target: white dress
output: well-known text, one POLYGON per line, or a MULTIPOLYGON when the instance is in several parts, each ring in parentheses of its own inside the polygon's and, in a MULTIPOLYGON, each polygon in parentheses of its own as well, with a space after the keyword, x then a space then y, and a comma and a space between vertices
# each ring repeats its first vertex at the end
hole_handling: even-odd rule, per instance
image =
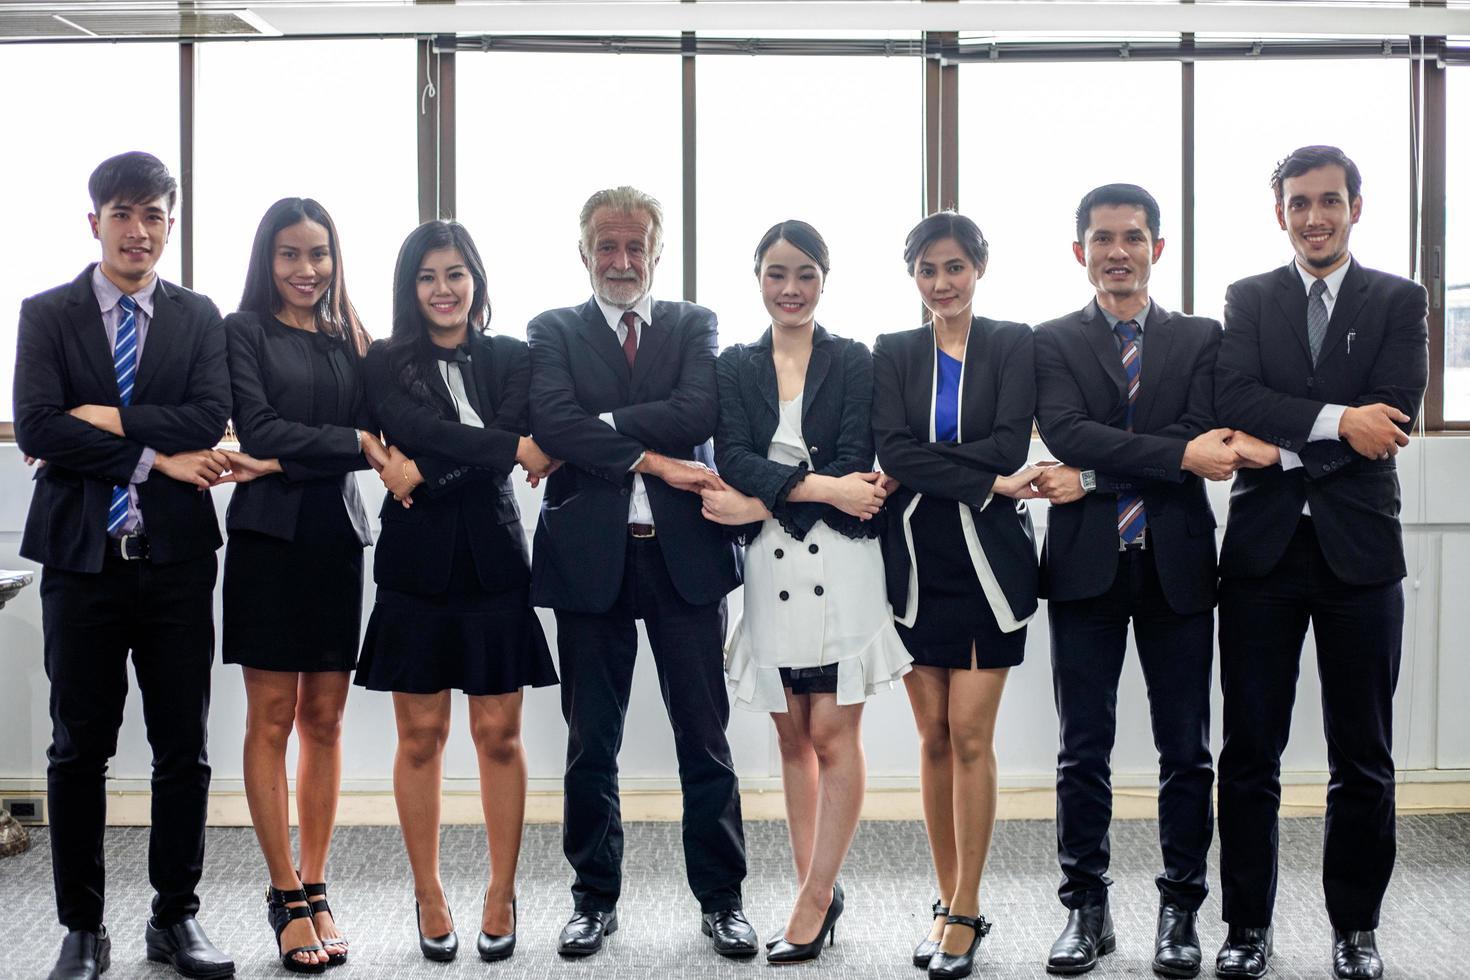
MULTIPOLYGON (((734 627, 726 647, 725 669, 732 700, 743 709, 783 713, 787 706, 779 669, 838 665, 837 703, 856 704, 888 687, 911 669, 911 658, 896 631, 887 597, 881 546, 877 539, 852 539, 839 534, 819 520, 801 541, 791 536, 775 518, 767 519, 746 552, 743 615, 734 627)), ((801 395, 780 403, 780 421, 767 453, 769 460, 789 465, 812 463, 800 431, 801 395)))

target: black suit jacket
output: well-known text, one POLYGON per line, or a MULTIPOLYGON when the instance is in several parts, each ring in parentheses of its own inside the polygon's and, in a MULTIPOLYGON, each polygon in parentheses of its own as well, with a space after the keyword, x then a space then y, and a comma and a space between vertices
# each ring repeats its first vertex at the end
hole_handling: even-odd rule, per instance
MULTIPOLYGON (((734 490, 759 498, 790 534, 801 541, 818 520, 850 538, 876 537, 881 520, 862 521, 829 504, 787 501, 788 494, 808 472, 835 477, 872 470, 874 454, 870 414, 873 385, 872 358, 864 344, 832 335, 816 324, 802 394, 801 431, 813 463, 792 466, 774 462, 766 456, 780 421, 779 389, 772 352, 772 333, 769 327, 756 343, 729 347, 720 356, 716 365, 720 405, 714 452, 721 476, 734 490)), ((747 544, 760 532, 761 522, 734 528, 747 544)))
MULTIPOLYGON (((80 404, 120 405, 112 354, 91 283, 92 265, 72 282, 24 300, 21 308, 14 390, 15 435, 22 452, 47 462, 35 470, 35 485, 20 550, 22 556, 49 567, 78 572, 100 572, 104 561, 107 515, 114 485, 127 485, 146 446, 168 455, 212 447, 223 437, 230 410, 230 385, 224 337, 217 308, 208 298, 159 279, 154 294, 154 308, 137 373, 131 405, 119 409, 125 437, 114 436, 66 414, 80 404)), ((138 488, 138 500, 154 563, 165 564, 197 558, 218 549, 221 539, 209 492, 169 478, 154 469, 138 488)))
POLYGON ((1085 599, 1104 594, 1112 585, 1118 565, 1117 494, 1140 492, 1146 508, 1149 536, 1164 596, 1175 613, 1188 614, 1211 609, 1215 601, 1216 567, 1215 523, 1202 478, 1180 468, 1187 441, 1214 427, 1214 363, 1221 335, 1217 320, 1171 313, 1152 301, 1143 330, 1142 365, 1133 432, 1126 431, 1126 379, 1114 334, 1095 300, 1082 309, 1037 327, 1037 427, 1050 452, 1067 465, 1097 472, 1097 489, 1074 503, 1051 507, 1042 559, 1042 596, 1055 600, 1085 599))
POLYGON ((1037 561, 1033 527, 1025 504, 999 495, 985 505, 996 478, 1016 472, 1027 460, 1034 403, 1034 338, 1029 325, 976 317, 972 320, 961 381, 959 443, 931 440, 935 378, 935 339, 931 326, 878 336, 873 352, 875 384, 871 419, 880 466, 901 485, 886 502, 887 524, 883 541, 889 601, 900 619, 908 614, 914 577, 910 554, 914 544, 906 515, 917 493, 967 505, 977 540, 1016 620, 1026 621, 1037 609, 1037 561))
POLYGON ((1236 282, 1227 289, 1224 338, 1217 365, 1216 398, 1219 422, 1300 454, 1304 466, 1285 472, 1278 466, 1236 473, 1220 562, 1222 577, 1256 577, 1268 573, 1280 559, 1307 502, 1327 565, 1344 581, 1362 586, 1402 579, 1406 570, 1399 520, 1400 494, 1394 459, 1370 460, 1359 456, 1346 441, 1306 441, 1323 404, 1363 405, 1383 401, 1415 419, 1427 381, 1427 297, 1422 285, 1351 262, 1335 303, 1317 365, 1313 367, 1307 335, 1307 294, 1295 264, 1236 282))
POLYGON ((436 595, 448 589, 458 533, 466 533, 480 582, 488 592, 524 586, 529 580, 529 557, 511 476, 521 435, 527 434, 527 402, 530 378, 529 357, 525 342, 509 337, 472 333, 466 347, 470 363, 466 383, 485 428, 463 425, 437 366, 429 357, 419 361, 421 388, 406 381, 403 367, 410 354, 379 341, 370 348, 364 360, 364 388, 374 416, 386 438, 413 459, 425 481, 413 491, 409 509, 387 493, 380 509, 381 531, 374 557, 374 579, 379 587, 421 595, 436 595))
MULTIPOLYGON (((645 450, 712 465, 711 439, 719 410, 715 375, 716 317, 710 310, 684 302, 654 302, 651 321, 641 331, 635 369, 630 371, 621 348, 594 298, 582 306, 549 311, 536 317, 527 328, 533 366, 531 428, 539 447, 565 464, 548 479, 535 538, 532 595, 534 604, 573 612, 598 613, 610 610, 619 593, 623 573, 633 466, 645 450), (614 427, 598 419, 605 412, 613 413, 614 427)), ((677 591, 688 603, 705 604, 718 600, 741 582, 735 547, 720 527, 702 518, 700 497, 647 476, 644 481, 657 530, 657 539, 677 591)))
MULTIPOLYGON (((304 481, 331 478, 337 483, 361 545, 371 545, 371 534, 354 473, 370 465, 358 449, 355 425, 310 425, 314 396, 310 346, 317 338, 278 322, 274 317, 262 318, 253 313, 237 312, 224 319, 233 397, 233 422, 242 451, 259 459, 279 459, 284 471, 235 486, 226 515, 226 529, 254 531, 290 541, 295 537, 304 481)), ((342 343, 337 344, 329 356, 339 384, 339 416, 357 422, 363 414, 360 360, 342 343)))

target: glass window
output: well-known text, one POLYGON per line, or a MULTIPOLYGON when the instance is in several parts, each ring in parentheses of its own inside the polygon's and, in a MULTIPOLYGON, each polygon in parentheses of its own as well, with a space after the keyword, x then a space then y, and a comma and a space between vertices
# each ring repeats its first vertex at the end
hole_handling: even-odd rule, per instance
POLYGON ((390 333, 391 279, 398 246, 417 223, 416 152, 412 79, 416 71, 414 42, 407 39, 198 44, 199 75, 196 132, 195 286, 227 313, 238 307, 255 230, 268 206, 288 195, 319 200, 336 223, 347 288, 369 334, 379 339, 390 333))
POLYGON ((1366 266, 1405 276, 1410 275, 1410 194, 1408 108, 1409 69, 1403 60, 1250 61, 1206 62, 1196 65, 1196 312, 1221 318, 1228 284, 1282 265, 1292 259, 1293 251, 1275 216, 1270 177, 1278 161, 1299 145, 1336 144, 1356 162, 1362 174, 1363 215, 1351 235, 1351 255, 1366 266))
POLYGON ((679 57, 658 55, 491 53, 457 56, 457 196, 459 216, 473 236, 487 266, 494 330, 522 338, 528 321, 544 310, 581 304, 591 297, 590 282, 578 256, 578 221, 582 204, 595 191, 628 183, 660 200, 664 219, 664 249, 653 283, 654 298, 679 299, 682 293, 681 226, 681 73, 679 57))
POLYGON ((1086 192, 1104 183, 1123 182, 1141 185, 1159 201, 1165 250, 1153 273, 1149 295, 1164 306, 1178 309, 1180 265, 1167 243, 1180 226, 1180 69, 1176 63, 963 64, 959 73, 959 209, 979 223, 990 245, 990 261, 975 300, 977 314, 1036 324, 1082 307, 1095 294, 1073 253, 1076 206, 1086 192))
MULTIPOLYGON (((1443 408, 1445 421, 1470 422, 1470 127, 1450 123, 1447 128, 1446 239, 1445 270, 1445 359, 1443 408)), ((1447 119, 1463 119, 1470 104, 1470 68, 1452 68, 1447 71, 1447 119)))
MULTIPOLYGON (((177 176, 179 155, 178 120, 178 47, 172 43, 105 45, 5 45, 0 61, 0 131, 8 135, 4 169, 12 214, 12 229, 0 242, 0 366, 0 421, 12 422, 14 361, 19 308, 24 298, 73 279, 101 254, 86 219, 92 208, 86 182, 97 164, 116 153, 142 149, 154 154, 177 176), (106 110, 107 87, 121 79, 146 109, 121 116, 106 110)), ((167 247, 156 271, 167 280, 179 281, 179 253, 167 247)))
POLYGON ((919 322, 919 299, 901 263, 904 237, 922 215, 922 63, 912 58, 771 56, 765 57, 711 56, 698 60, 698 300, 721 317, 721 346, 756 340, 769 324, 753 268, 753 252, 767 228, 792 217, 812 223, 828 243, 832 267, 817 314, 818 322, 838 334, 871 343, 878 334, 908 328, 919 322))

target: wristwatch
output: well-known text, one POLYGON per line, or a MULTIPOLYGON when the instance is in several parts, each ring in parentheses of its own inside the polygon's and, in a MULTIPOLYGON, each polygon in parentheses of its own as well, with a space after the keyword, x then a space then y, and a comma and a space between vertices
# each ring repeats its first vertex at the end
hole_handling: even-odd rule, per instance
POLYGON ((1080 483, 1081 487, 1084 492, 1095 492, 1097 485, 1095 470, 1082 470, 1080 473, 1080 483))

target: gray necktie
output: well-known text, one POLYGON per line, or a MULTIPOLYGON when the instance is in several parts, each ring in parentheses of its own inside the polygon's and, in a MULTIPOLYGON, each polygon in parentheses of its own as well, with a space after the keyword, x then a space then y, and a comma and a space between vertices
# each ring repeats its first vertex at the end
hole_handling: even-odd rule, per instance
POLYGON ((1328 325, 1329 316, 1323 296, 1326 290, 1325 280, 1315 279, 1310 288, 1307 314, 1308 326, 1308 338, 1313 364, 1315 366, 1321 351, 1328 325))

